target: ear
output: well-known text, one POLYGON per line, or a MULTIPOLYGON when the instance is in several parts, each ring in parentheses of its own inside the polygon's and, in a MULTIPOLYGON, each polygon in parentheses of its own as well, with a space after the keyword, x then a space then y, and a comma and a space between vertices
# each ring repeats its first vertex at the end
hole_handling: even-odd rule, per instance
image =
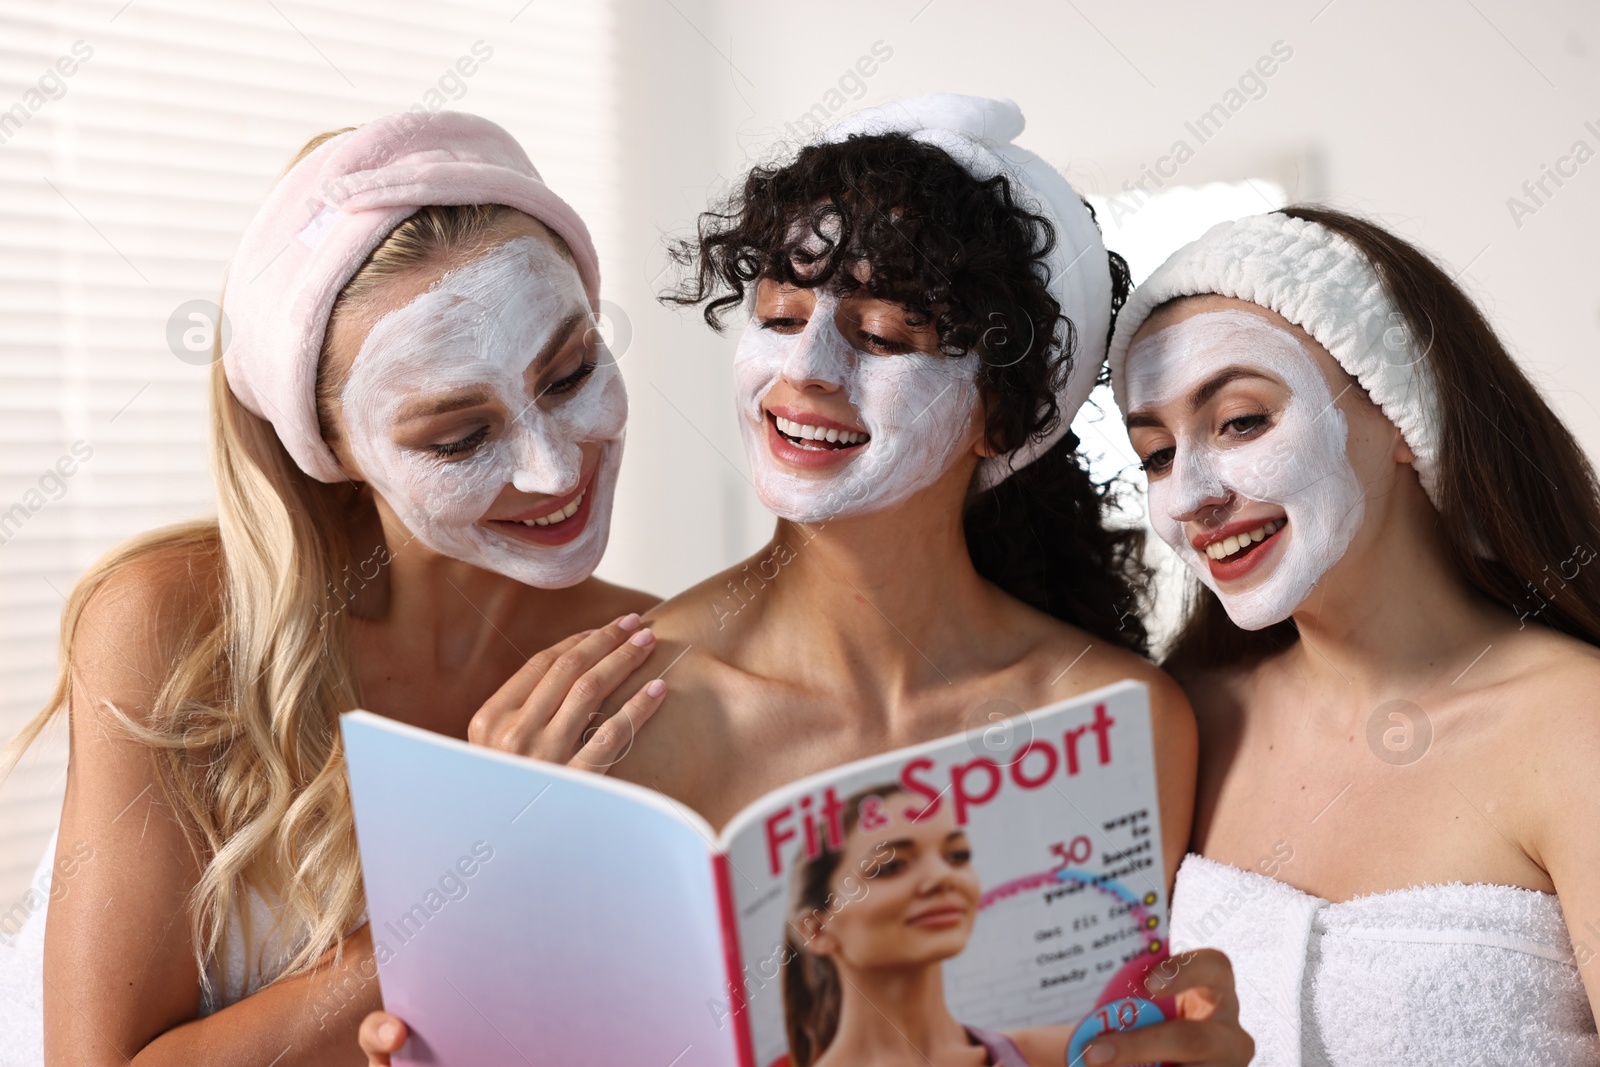
POLYGON ((1415 463, 1416 455, 1404 438, 1400 431, 1396 429, 1391 457, 1395 463, 1409 465, 1415 463))
POLYGON ((826 958, 832 958, 839 952, 840 946, 838 939, 824 926, 805 947, 814 955, 826 958))
POLYGON ((980 390, 978 402, 974 406, 968 431, 973 437, 972 451, 981 459, 995 457, 1001 452, 989 441, 987 431, 987 413, 986 400, 980 390))
POLYGON ((837 938, 832 935, 825 916, 812 912, 799 919, 794 924, 804 944, 804 950, 816 956, 831 957, 837 952, 839 947, 837 938))

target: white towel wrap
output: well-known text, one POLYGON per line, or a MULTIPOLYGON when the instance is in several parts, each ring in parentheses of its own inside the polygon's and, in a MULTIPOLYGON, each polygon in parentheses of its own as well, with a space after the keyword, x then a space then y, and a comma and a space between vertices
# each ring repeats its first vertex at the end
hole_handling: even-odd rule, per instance
POLYGON ((1175 952, 1209 946, 1227 952, 1233 964, 1241 1006, 1241 1023, 1256 1041, 1258 1067, 1370 1067, 1381 1065, 1460 1067, 1472 1064, 1537 1064, 1541 1067, 1600 1064, 1600 1041, 1557 897, 1518 887, 1461 883, 1412 887, 1334 903, 1262 875, 1189 854, 1178 871, 1173 900, 1171 941, 1175 952))

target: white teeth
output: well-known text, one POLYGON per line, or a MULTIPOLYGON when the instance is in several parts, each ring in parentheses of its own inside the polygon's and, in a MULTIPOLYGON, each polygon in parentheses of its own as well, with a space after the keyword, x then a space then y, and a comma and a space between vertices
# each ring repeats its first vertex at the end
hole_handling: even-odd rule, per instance
POLYGON ((1254 543, 1261 542, 1282 528, 1287 520, 1280 519, 1269 522, 1253 530, 1206 545, 1204 551, 1211 559, 1222 560, 1234 554, 1242 548, 1254 543))
POLYGON ((868 438, 867 434, 799 423, 774 415, 774 420, 779 431, 787 437, 794 439, 851 445, 865 442, 868 438))
POLYGON ((544 516, 532 519, 520 520, 523 525, 543 527, 564 521, 576 513, 586 494, 586 489, 561 509, 544 516))

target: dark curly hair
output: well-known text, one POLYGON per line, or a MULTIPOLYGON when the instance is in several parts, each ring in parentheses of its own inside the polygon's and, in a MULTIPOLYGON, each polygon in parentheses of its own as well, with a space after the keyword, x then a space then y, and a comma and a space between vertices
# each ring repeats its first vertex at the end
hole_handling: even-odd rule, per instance
MULTIPOLYGON (((1020 204, 1007 177, 976 178, 940 148, 891 132, 804 147, 790 163, 753 169, 724 203, 700 216, 696 239, 675 243, 670 253, 685 275, 663 302, 704 308, 704 320, 718 332, 760 278, 847 295, 860 290, 905 307, 910 323, 933 323, 945 357, 980 359, 976 380, 984 400, 987 443, 1001 454, 1053 433, 1063 416, 1055 395, 1070 373, 1080 336, 1047 285, 1057 236, 1049 220, 1020 204), (869 265, 864 282, 852 267, 869 265)), ((1148 574, 1142 562, 1143 531, 1108 528, 1103 520, 1117 487, 1092 481, 1070 431, 1045 455, 969 501, 964 523, 969 550, 978 573, 1022 601, 1122 647, 1147 652, 1147 636, 1140 613, 1147 601, 1148 574)), ((1131 288, 1127 264, 1110 254, 1114 318, 1131 288)))

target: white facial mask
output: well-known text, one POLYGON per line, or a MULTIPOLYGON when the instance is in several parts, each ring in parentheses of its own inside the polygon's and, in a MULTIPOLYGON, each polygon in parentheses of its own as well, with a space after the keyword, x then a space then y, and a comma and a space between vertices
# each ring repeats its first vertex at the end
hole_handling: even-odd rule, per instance
POLYGON ((819 291, 815 308, 801 333, 785 335, 765 329, 753 317, 741 337, 734 364, 737 404, 745 447, 760 500, 772 513, 795 522, 816 523, 893 507, 934 482, 948 469, 961 444, 978 397, 976 359, 918 353, 883 355, 855 350, 837 328, 838 297, 819 291), (781 378, 797 386, 816 381, 837 387, 856 412, 871 439, 840 467, 823 471, 799 470, 780 463, 769 451, 763 400, 781 378))
POLYGON ((342 399, 351 450, 366 478, 420 542, 437 552, 542 588, 568 587, 591 575, 605 548, 627 413, 626 390, 611 354, 601 346, 595 371, 569 394, 536 396, 527 381, 530 364, 576 315, 583 318, 579 330, 594 328, 588 301, 578 271, 548 241, 521 236, 500 245, 444 276, 432 289, 384 317, 373 327, 355 360, 342 399), (578 488, 583 476, 582 444, 599 444, 599 458, 584 494, 592 497, 588 521, 578 538, 556 547, 530 543, 481 523, 508 484, 525 493, 561 497, 578 488), (398 414, 406 404, 470 388, 486 391, 496 409, 486 441, 454 458, 397 442, 398 414))
POLYGON ((1181 400, 1226 367, 1240 367, 1264 372, 1285 383, 1290 397, 1274 423, 1254 439, 1225 446, 1209 431, 1197 440, 1187 427, 1177 434, 1174 461, 1165 475, 1150 482, 1149 511, 1153 529, 1218 595, 1233 622, 1246 630, 1260 629, 1289 617, 1346 550, 1364 516, 1364 491, 1347 457, 1347 426, 1314 359, 1295 335, 1256 315, 1238 309, 1199 314, 1142 339, 1128 354, 1125 376, 1129 412, 1181 400), (1205 505, 1225 503, 1231 495, 1239 505, 1248 500, 1278 505, 1287 515, 1280 558, 1266 573, 1252 572, 1235 584, 1242 587, 1225 593, 1212 577, 1205 552, 1192 546, 1183 524, 1205 505))

